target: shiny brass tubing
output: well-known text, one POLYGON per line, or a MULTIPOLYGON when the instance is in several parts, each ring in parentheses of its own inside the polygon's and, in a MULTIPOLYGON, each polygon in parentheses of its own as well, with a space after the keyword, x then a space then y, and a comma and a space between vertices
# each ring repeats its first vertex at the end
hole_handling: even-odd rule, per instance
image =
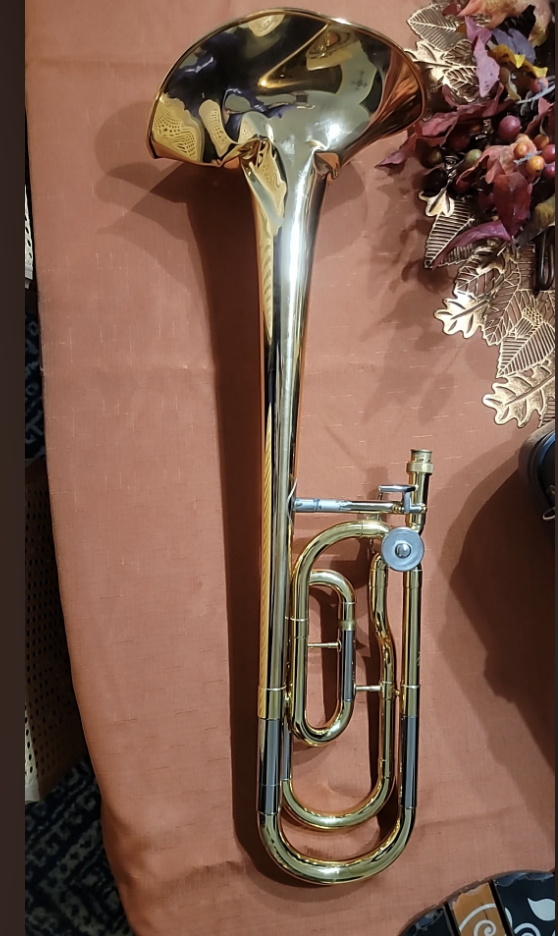
MULTIPOLYGON (((380 698, 378 774, 376 783, 370 795, 352 809, 339 813, 324 813, 309 808, 298 800, 293 788, 290 764, 291 760, 290 749, 284 752, 282 789, 284 801, 290 812, 306 825, 322 829, 345 829, 359 825, 377 815, 384 806, 392 790, 394 778, 395 738, 395 652, 387 618, 387 568, 379 555, 374 557, 370 575, 370 603, 372 627, 379 647, 381 663, 379 691, 380 698)), ((291 719, 297 718, 296 724, 307 744, 325 743, 338 736, 348 723, 352 714, 355 693, 354 666, 348 655, 340 654, 340 670, 346 672, 338 679, 339 695, 336 715, 325 729, 316 729, 308 725, 306 717, 306 690, 307 656, 304 647, 308 629, 307 610, 307 592, 300 581, 298 602, 293 589, 293 606, 298 612, 297 619, 292 621, 291 635, 294 657, 289 688, 291 719), (348 692, 349 673, 351 667, 351 687, 348 692), (345 693, 350 697, 350 705, 346 704, 345 693), (306 619, 302 616, 301 609, 306 612, 306 619)), ((311 572, 309 584, 329 584, 333 587, 331 577, 338 573, 311 572)), ((354 529, 341 524, 326 533, 339 530, 341 538, 346 538, 347 531, 354 536, 354 529)), ((320 544, 313 541, 307 548, 312 557, 320 544)), ((305 568, 307 573, 309 560, 304 561, 304 552, 299 560, 300 569, 305 568)), ((350 631, 342 631, 344 622, 340 622, 341 639, 348 639, 350 631)), ((378 536, 379 530, 368 526, 366 535, 378 536)), ((347 589, 352 593, 352 587, 346 582, 347 589)), ((315 539, 321 541, 323 533, 315 539)), ((344 606, 340 600, 340 611, 344 606)))
MULTIPOLYGON (((282 791, 284 802, 290 813, 308 826, 327 830, 351 828, 361 824, 377 815, 384 806, 392 790, 395 777, 394 765, 395 757, 395 651, 387 619, 387 568, 380 556, 376 555, 373 560, 370 575, 370 606, 372 627, 380 650, 381 665, 379 689, 380 695, 378 772, 377 780, 371 794, 352 809, 341 813, 323 813, 309 808, 300 802, 293 790, 291 766, 291 740, 286 733, 285 738, 282 791)), ((312 573, 310 584, 314 584, 314 577, 317 573, 312 573)), ((353 697, 356 688, 353 681, 353 697)))
MULTIPOLYGON (((410 838, 415 822, 417 788, 419 672, 421 568, 403 574, 404 598, 402 668, 398 755, 398 811, 394 827, 379 845, 362 856, 343 861, 327 860, 303 855, 287 841, 281 823, 280 813, 260 814, 260 834, 271 855, 284 870, 307 882, 325 885, 354 882, 386 870, 403 852, 410 838)), ((283 778, 288 768, 288 756, 284 756, 282 768, 283 778)), ((284 754, 287 747, 288 727, 284 728, 284 754)), ((381 574, 378 563, 376 574, 381 574)))
POLYGON ((338 651, 338 691, 339 709, 345 707, 349 708, 347 720, 351 717, 355 694, 355 638, 356 620, 355 616, 356 600, 353 588, 346 578, 339 573, 332 570, 314 570, 310 577, 310 587, 328 587, 334 590, 338 598, 338 640, 336 644, 330 645, 316 645, 316 647, 325 646, 335 646, 338 651))
POLYGON ((305 326, 317 221, 325 189, 326 175, 317 170, 311 154, 297 150, 290 165, 283 166, 288 182, 281 222, 274 225, 269 222, 265 181, 254 172, 251 164, 242 165, 253 193, 260 272, 260 300, 262 309, 263 367, 262 565, 261 628, 259 693, 259 732, 258 809, 261 814, 274 813, 279 807, 281 780, 281 740, 286 698, 286 675, 294 504, 292 493, 296 486, 296 444, 305 326))
MULTIPOLYGON (((313 747, 328 742, 340 735, 350 720, 354 703, 354 677, 349 699, 343 699, 343 693, 339 694, 337 712, 327 725, 317 728, 309 724, 306 713, 307 689, 309 613, 309 592, 313 571, 313 566, 319 556, 331 545, 349 538, 380 538, 389 531, 389 527, 377 520, 364 520, 339 524, 319 534, 303 551, 295 567, 292 578, 291 599, 291 649, 288 715, 291 729, 295 736, 313 747)), ((336 581, 336 587, 341 589, 341 605, 352 618, 349 622, 340 621, 340 632, 346 622, 350 625, 346 630, 354 630, 354 593, 346 580, 330 579, 329 585, 336 581)))
POLYGON ((377 553, 373 558, 370 569, 369 586, 370 617, 373 631, 378 645, 380 656, 380 701, 378 751, 378 778, 373 800, 373 810, 370 815, 377 815, 385 804, 391 792, 395 776, 396 722, 396 658, 394 642, 389 624, 387 608, 388 578, 388 569, 381 556, 377 553))
POLYGON ((335 713, 326 726, 314 728, 308 724, 306 717, 306 701, 308 654, 309 610, 309 590, 304 595, 304 602, 296 610, 299 619, 291 618, 291 645, 293 655, 289 693, 291 699, 297 699, 294 718, 301 717, 301 737, 309 744, 316 746, 332 740, 340 735, 348 725, 352 716, 355 696, 354 680, 355 654, 355 596, 352 587, 346 579, 338 573, 327 570, 311 572, 309 586, 324 586, 332 588, 338 594, 339 604, 338 661, 338 699, 335 713))

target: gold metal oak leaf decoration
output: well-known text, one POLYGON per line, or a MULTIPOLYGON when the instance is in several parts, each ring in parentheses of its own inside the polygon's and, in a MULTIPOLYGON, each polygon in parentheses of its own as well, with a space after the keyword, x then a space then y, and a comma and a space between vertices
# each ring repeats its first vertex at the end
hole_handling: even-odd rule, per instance
MULTIPOLYGON (((427 238, 425 249, 425 268, 432 268, 442 253, 451 242, 456 237, 474 224, 474 218, 469 201, 463 198, 452 198, 448 195, 449 203, 442 202, 439 195, 428 201, 426 207, 426 216, 434 216, 434 222, 427 238), (437 205, 443 205, 444 210, 436 210, 437 205)), ((459 249, 448 255, 442 265, 448 266, 454 263, 468 259, 472 252, 472 248, 459 249)))
POLYGON ((520 428, 525 427, 534 414, 538 414, 540 426, 555 419, 555 381, 554 358, 525 372, 493 383, 493 393, 485 396, 483 402, 496 411, 495 422, 500 425, 512 420, 516 420, 520 428))
MULTIPOLYGON (((453 293, 434 314, 448 336, 460 335, 466 339, 482 337, 496 351, 495 362, 496 379, 491 393, 484 396, 483 403, 495 411, 495 422, 500 425, 515 420, 521 429, 536 415, 541 425, 555 418, 555 290, 535 293, 533 289, 536 255, 532 244, 518 251, 509 245, 487 241, 481 247, 477 244, 455 250, 444 259, 443 266, 457 266, 453 293)), ((459 29, 463 22, 457 17, 443 15, 447 2, 430 4, 412 15, 408 22, 418 38, 416 48, 410 53, 425 75, 431 114, 433 99, 444 83, 460 101, 470 102, 478 98, 478 86, 470 42, 459 29)), ((433 222, 425 247, 425 268, 432 268, 441 254, 456 236, 474 224, 476 220, 471 202, 465 198, 454 198, 445 190, 434 196, 420 195, 425 204, 425 213, 433 222)), ((446 166, 451 178, 456 166, 448 159, 446 166)))
POLYGON ((499 263, 489 261, 487 265, 482 249, 477 249, 461 267, 455 283, 453 296, 445 300, 445 308, 437 311, 434 316, 442 323, 445 334, 452 335, 461 332, 465 338, 471 338, 484 324, 487 318, 493 310, 493 303, 503 282, 504 274, 499 263))
POLYGON ((435 314, 447 335, 461 334, 467 339, 480 332, 487 344, 497 347, 496 377, 499 381, 493 385, 493 393, 485 396, 483 402, 496 410, 495 421, 499 424, 515 419, 521 428, 537 412, 541 425, 554 417, 555 383, 555 290, 535 294, 531 286, 535 257, 534 247, 530 246, 517 255, 508 246, 490 258, 490 247, 478 248, 460 266, 455 282, 453 294, 435 314))
POLYGON ((410 55, 420 66, 426 81, 428 96, 430 100, 443 83, 448 85, 457 99, 463 102, 473 101, 478 95, 478 85, 475 68, 472 57, 472 45, 464 33, 458 30, 463 28, 463 21, 455 16, 444 16, 443 11, 448 6, 447 2, 432 4, 415 12, 408 21, 411 28, 419 38, 416 49, 408 51, 410 55))

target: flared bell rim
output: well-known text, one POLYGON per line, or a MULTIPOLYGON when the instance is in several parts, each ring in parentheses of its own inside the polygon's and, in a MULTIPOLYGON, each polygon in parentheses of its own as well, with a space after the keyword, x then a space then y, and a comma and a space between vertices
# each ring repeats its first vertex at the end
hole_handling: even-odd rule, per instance
MULTIPOLYGON (((210 39, 235 27, 250 23, 255 20, 282 15, 299 16, 327 24, 343 26, 380 41, 388 48, 399 56, 415 79, 417 92, 420 97, 420 106, 416 115, 404 125, 382 134, 382 138, 387 138, 409 129, 424 116, 427 103, 424 79, 418 66, 399 44, 381 32, 364 25, 340 17, 336 17, 303 8, 289 7, 273 7, 249 13, 243 16, 232 19, 205 34, 187 48, 176 60, 163 79, 151 105, 147 126, 146 143, 150 155, 154 158, 160 158, 161 154, 157 153, 153 144, 153 124, 158 105, 178 65, 210 39)), ((220 167, 202 160, 187 159, 192 165, 220 167)), ((226 163, 224 168, 231 168, 231 163, 226 163)))

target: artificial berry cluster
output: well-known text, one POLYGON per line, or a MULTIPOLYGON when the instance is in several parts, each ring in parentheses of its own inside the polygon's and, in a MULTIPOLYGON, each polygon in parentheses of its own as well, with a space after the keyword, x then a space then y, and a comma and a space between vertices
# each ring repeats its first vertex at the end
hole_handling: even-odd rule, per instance
MULTIPOLYGON (((530 117, 521 119, 519 108, 509 109, 504 113, 485 119, 476 119, 456 126, 442 145, 419 145, 421 163, 430 171, 426 177, 423 188, 426 195, 433 196, 447 188, 452 196, 472 196, 481 212, 492 211, 495 206, 493 187, 495 173, 490 172, 494 163, 488 157, 497 154, 500 160, 505 156, 508 161, 508 170, 520 172, 531 184, 539 189, 532 194, 535 203, 548 198, 555 188, 555 152, 554 123, 549 122, 547 132, 542 132, 540 123, 533 132, 527 133, 530 117)), ((541 95, 549 86, 544 78, 530 82, 529 92, 533 97, 541 95)))
POLYGON ((402 166, 411 158, 418 158, 428 171, 422 182, 423 195, 430 201, 428 214, 449 214, 446 195, 471 201, 473 223, 455 235, 438 256, 434 265, 439 265, 454 251, 482 240, 511 241, 520 249, 530 243, 550 243, 546 233, 555 225, 555 57, 552 27, 554 12, 548 0, 536 4, 518 0, 453 0, 442 14, 455 19, 451 26, 469 39, 478 85, 478 98, 463 102, 449 81, 434 82, 429 97, 430 113, 417 123, 399 149, 382 160, 379 166, 387 168, 402 166), (455 17, 462 19, 456 26, 455 17))
MULTIPOLYGON (((551 142, 550 137, 544 134, 538 134, 533 138, 522 132, 522 127, 520 119, 513 115, 508 115, 499 123, 498 136, 503 142, 509 144, 514 143, 514 153, 518 167, 522 168, 528 178, 533 181, 542 176, 551 182, 555 177, 555 144, 551 142)), ((480 151, 476 162, 483 156, 480 151)))

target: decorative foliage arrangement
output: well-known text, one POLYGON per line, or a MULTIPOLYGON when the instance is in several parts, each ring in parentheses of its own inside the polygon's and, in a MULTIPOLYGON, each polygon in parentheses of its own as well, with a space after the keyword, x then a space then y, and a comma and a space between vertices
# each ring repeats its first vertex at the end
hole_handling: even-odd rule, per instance
POLYGON ((418 10, 408 22, 419 38, 412 56, 424 72, 428 95, 427 112, 400 149, 380 164, 388 168, 402 165, 412 158, 418 159, 426 170, 420 197, 433 224, 425 249, 425 267, 458 264, 454 294, 436 314, 448 335, 460 333, 467 339, 480 332, 489 345, 498 346, 497 381, 483 402, 494 409, 497 424, 514 419, 522 427, 537 413, 541 424, 554 418, 554 309, 555 141, 554 0, 455 0, 448 5, 447 0, 418 10))

